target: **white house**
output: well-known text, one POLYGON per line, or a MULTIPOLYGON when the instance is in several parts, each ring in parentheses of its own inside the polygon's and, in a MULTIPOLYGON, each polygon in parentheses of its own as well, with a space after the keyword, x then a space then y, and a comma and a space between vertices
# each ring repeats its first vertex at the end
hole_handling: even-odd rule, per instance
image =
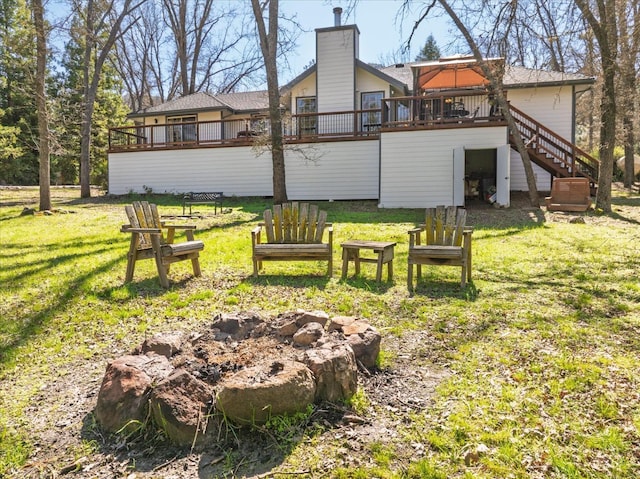
MULTIPOLYGON (((289 147, 285 153, 287 192, 291 200, 328 200, 377 199, 381 207, 427 207, 442 204, 464 205, 470 197, 509 205, 510 191, 527 190, 522 162, 514 147, 502 112, 496 110, 488 82, 474 59, 457 57, 431 62, 404 64, 378 69, 359 60, 360 33, 356 25, 341 25, 338 11, 334 27, 316 29, 316 63, 281 89, 285 141, 289 147)), ((136 124, 110 130, 109 192, 116 195, 150 188, 157 192, 221 191, 230 196, 272 196, 271 154, 254 145, 256 137, 269 131, 266 91, 219 95, 197 93, 129 115, 136 124)), ((574 146, 576 97, 590 87, 594 80, 585 76, 504 66, 503 89, 510 103, 510 110, 530 151, 539 190, 549 190, 552 177, 583 175, 596 180, 598 162, 574 146)), ((502 59, 488 59, 493 65, 502 66, 502 59)))

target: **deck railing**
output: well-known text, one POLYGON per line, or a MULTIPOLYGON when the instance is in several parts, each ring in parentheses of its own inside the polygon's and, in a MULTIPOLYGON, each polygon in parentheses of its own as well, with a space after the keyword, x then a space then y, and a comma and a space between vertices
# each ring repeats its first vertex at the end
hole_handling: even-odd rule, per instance
MULTIPOLYGON (((109 134, 109 151, 185 148, 194 148, 221 145, 236 145, 251 144, 256 137, 270 134, 271 125, 267 118, 247 118, 241 119, 127 126, 111 128, 109 134)), ((320 113, 310 113, 286 116, 283 119, 283 137, 287 142, 304 141, 311 141, 334 138, 338 139, 377 136, 382 125, 382 109, 320 113)))
MULTIPOLYGON (((283 137, 286 142, 308 142, 355 138, 377 138, 381 130, 418 129, 430 129, 472 126, 478 123, 503 122, 502 116, 493 111, 487 95, 482 92, 468 92, 464 94, 430 94, 414 97, 397 97, 383 100, 382 108, 376 109, 286 115, 283 119, 283 137)), ((252 144, 256 137, 270 133, 270 121, 266 118, 244 118, 227 120, 126 126, 109 129, 109 148, 110 152, 156 149, 178 149, 252 144)))
POLYGON ((440 92, 426 94, 421 96, 386 98, 383 102, 382 112, 383 120, 383 128, 418 128, 431 127, 436 128, 445 126, 458 125, 469 123, 503 122, 504 120, 500 112, 492 103, 486 92, 469 90, 471 91, 444 94, 440 92))

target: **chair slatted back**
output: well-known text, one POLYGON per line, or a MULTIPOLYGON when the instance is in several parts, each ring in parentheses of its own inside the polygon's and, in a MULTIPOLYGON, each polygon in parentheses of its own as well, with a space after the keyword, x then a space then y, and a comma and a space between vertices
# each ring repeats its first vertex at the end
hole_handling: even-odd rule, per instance
POLYGON ((267 243, 281 243, 285 244, 304 243, 321 243, 324 230, 327 224, 327 215, 326 211, 319 211, 317 205, 310 205, 306 203, 291 202, 280 205, 274 205, 272 210, 265 210, 263 217, 264 219, 264 227, 267 239, 267 243))
MULTIPOLYGON (((125 210, 130 223, 130 226, 134 228, 161 228, 161 222, 157 207, 155 204, 151 204, 145 201, 136 201, 131 205, 126 205, 125 210)), ((152 247, 151 239, 149 234, 141 234, 139 242, 139 248, 142 249, 152 247)), ((161 243, 164 243, 163 238, 161 238, 161 243)))
POLYGON ((426 233, 426 245, 455 246, 462 246, 463 232, 466 220, 466 210, 452 206, 447 207, 443 206, 439 206, 435 208, 427 208, 426 213, 425 227, 426 233))

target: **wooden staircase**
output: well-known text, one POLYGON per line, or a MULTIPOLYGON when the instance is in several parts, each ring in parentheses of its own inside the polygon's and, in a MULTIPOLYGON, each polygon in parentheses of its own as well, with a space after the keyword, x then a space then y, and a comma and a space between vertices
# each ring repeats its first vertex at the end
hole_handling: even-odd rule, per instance
MULTIPOLYGON (((562 178, 582 176, 588 178, 592 195, 596 192, 599 170, 599 161, 572 143, 541 124, 515 107, 510 106, 510 112, 515 121, 532 161, 555 177, 562 178)), ((515 142, 511 132, 509 138, 510 143, 515 149, 515 142)))

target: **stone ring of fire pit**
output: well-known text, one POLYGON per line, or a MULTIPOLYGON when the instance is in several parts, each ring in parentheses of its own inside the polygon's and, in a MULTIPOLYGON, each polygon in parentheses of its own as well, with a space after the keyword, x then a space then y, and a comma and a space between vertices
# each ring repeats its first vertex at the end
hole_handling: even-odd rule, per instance
POLYGON ((331 318, 324 312, 295 311, 282 314, 269 323, 255 313, 220 314, 216 316, 208 332, 187 334, 180 332, 158 335, 144 341, 132 354, 118 358, 108 364, 95 409, 95 416, 105 430, 115 432, 137 427, 151 414, 154 422, 173 442, 186 445, 205 440, 216 423, 210 418, 218 417, 239 424, 262 424, 272 416, 304 412, 313 402, 346 400, 356 392, 358 365, 373 369, 380 349, 380 334, 364 319, 340 316, 331 318))

